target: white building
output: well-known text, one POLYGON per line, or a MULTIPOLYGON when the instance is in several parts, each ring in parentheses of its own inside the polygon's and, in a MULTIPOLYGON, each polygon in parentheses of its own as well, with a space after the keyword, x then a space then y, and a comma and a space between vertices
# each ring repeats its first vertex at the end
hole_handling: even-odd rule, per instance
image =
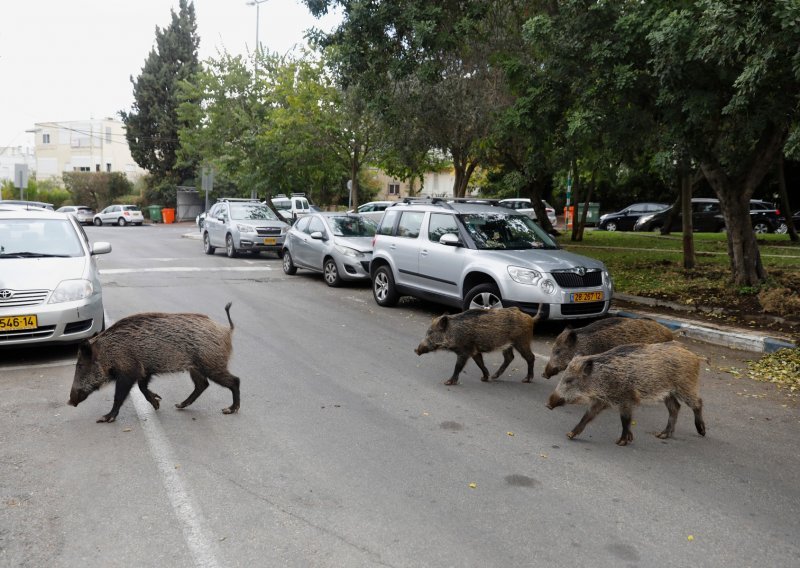
POLYGON ((15 164, 27 164, 29 176, 36 170, 36 164, 34 151, 32 148, 19 146, 10 146, 6 147, 0 147, 0 182, 7 180, 14 180, 15 164))
POLYGON ((147 172, 134 163, 125 135, 125 127, 121 121, 110 118, 77 121, 36 123, 34 128, 35 140, 36 173, 38 179, 55 178, 60 180, 63 173, 76 171, 91 172, 123 172, 132 181, 147 172))

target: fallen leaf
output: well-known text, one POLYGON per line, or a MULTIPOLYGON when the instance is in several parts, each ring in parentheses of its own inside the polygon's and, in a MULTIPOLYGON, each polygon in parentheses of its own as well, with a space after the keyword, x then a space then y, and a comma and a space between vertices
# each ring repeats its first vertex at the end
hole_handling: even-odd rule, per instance
POLYGON ((694 540, 694 536, 692 535, 688 535, 687 540, 691 542, 692 541, 694 540))
POLYGON ((513 437, 514 435, 514 433, 510 431, 506 433, 508 434, 506 435, 513 437))
POLYGON ((477 487, 477 484, 473 482, 469 484, 469 488, 474 489, 477 487))
POLYGON ((125 428, 124 427, 123 432, 131 432, 132 430, 132 428, 128 427, 129 428, 125 428))

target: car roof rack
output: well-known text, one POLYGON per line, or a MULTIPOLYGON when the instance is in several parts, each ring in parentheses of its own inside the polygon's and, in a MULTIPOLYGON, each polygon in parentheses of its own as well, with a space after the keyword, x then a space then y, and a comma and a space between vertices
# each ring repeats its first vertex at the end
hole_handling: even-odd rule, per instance
POLYGON ((259 200, 255 198, 230 198, 224 197, 222 198, 218 198, 219 203, 220 202, 259 202, 259 200))

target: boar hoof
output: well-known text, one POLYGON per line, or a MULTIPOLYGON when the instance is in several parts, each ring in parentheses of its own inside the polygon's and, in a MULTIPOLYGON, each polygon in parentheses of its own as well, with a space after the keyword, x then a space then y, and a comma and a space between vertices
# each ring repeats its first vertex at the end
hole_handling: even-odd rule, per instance
POLYGON ((108 414, 103 416, 96 421, 96 423, 110 423, 115 422, 116 418, 116 415, 108 414))
POLYGON ((671 432, 665 430, 665 431, 660 432, 655 434, 657 438, 662 439, 666 439, 670 437, 671 437, 671 432))
POLYGON ((225 414, 230 414, 237 413, 240 407, 236 407, 232 406, 227 408, 222 409, 222 413, 225 414))
POLYGON ((633 441, 633 435, 632 433, 628 433, 628 434, 621 436, 619 440, 617 440, 616 444, 620 446, 625 446, 629 443, 633 441))
POLYGON ((532 377, 527 377, 521 381, 524 383, 531 383, 532 381, 532 377))
POLYGON ((443 383, 446 385, 457 385, 458 383, 458 379, 450 379, 446 381, 443 383))
POLYGON ((482 382, 488 382, 497 378, 496 376, 488 377, 490 376, 484 376, 480 378, 482 382))
POLYGON ((575 438, 577 434, 571 431, 566 434, 566 435, 569 439, 573 439, 575 438))

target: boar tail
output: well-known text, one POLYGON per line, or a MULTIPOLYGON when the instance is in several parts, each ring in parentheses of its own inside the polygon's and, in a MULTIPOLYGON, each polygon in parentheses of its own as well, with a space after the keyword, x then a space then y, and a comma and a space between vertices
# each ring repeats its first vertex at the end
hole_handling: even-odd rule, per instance
POLYGON ((540 303, 536 314, 533 318, 533 325, 536 325, 544 316, 544 308, 545 304, 544 303, 540 303))
POLYGON ((234 328, 234 324, 231 318, 230 313, 229 311, 232 304, 232 302, 228 302, 225 307, 225 309, 228 319, 230 326, 232 332, 234 328))

